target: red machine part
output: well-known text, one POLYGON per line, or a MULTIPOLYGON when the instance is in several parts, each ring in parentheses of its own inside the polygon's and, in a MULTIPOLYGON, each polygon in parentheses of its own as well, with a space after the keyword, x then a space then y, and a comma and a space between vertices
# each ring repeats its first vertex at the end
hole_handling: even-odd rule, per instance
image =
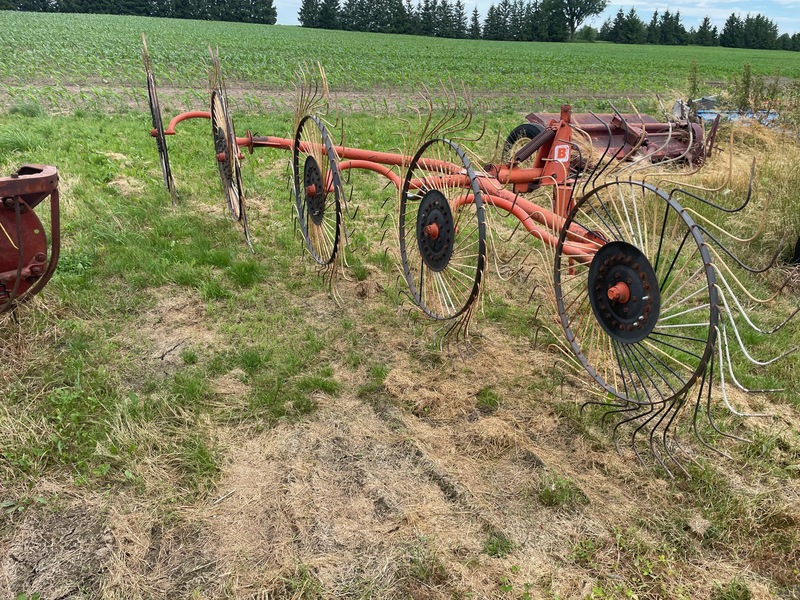
MULTIPOLYGON (((575 113, 571 115, 571 122, 588 135, 596 151, 601 154, 619 159, 631 160, 645 154, 652 163, 681 158, 690 164, 699 164, 704 160, 707 150, 704 141, 704 130, 701 124, 684 121, 673 123, 662 122, 647 115, 610 113, 606 114, 575 113)), ((530 113, 525 118, 530 122, 545 126, 562 116, 555 113, 530 113)), ((715 123, 709 137, 715 134, 717 125, 715 123)))
POLYGON ((0 178, 0 313, 7 311, 17 302, 23 301, 41 290, 51 277, 57 264, 60 247, 58 197, 58 174, 55 167, 39 165, 25 165, 9 177, 0 178), (51 199, 51 248, 48 256, 48 239, 41 221, 34 210, 48 195, 51 199))

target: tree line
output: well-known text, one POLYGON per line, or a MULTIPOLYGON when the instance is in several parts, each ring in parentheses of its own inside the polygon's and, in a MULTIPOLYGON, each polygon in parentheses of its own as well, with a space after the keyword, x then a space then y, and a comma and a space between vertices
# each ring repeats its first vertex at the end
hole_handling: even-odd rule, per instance
POLYGON ((680 12, 672 13, 668 10, 659 15, 658 11, 654 12, 650 21, 646 23, 640 19, 635 9, 631 8, 626 14, 621 8, 614 18, 606 20, 595 36, 599 40, 625 44, 645 44, 718 46, 755 49, 774 49, 800 51, 800 31, 791 36, 786 33, 779 35, 777 23, 760 14, 749 14, 744 18, 739 17, 736 13, 730 14, 720 34, 707 15, 697 29, 691 28, 687 31, 681 21, 680 12))
POLYGON ((270 24, 276 24, 277 12, 272 0, 0 0, 0 10, 9 10, 43 12, 78 13, 95 13, 163 17, 270 24))
POLYGON ((339 0, 303 0, 297 17, 302 27, 307 27, 456 38, 528 41, 564 41, 574 38, 577 28, 590 16, 599 14, 606 8, 608 0, 502 0, 496 5, 491 5, 482 23, 476 6, 469 16, 462 0, 420 0, 414 5, 411 0, 346 0, 340 5, 339 0))
POLYGON ((409 0, 341 0, 303 0, 297 17, 302 27, 445 37, 514 41, 566 41, 575 39, 592 42, 597 40, 626 44, 725 46, 738 48, 800 50, 800 33, 779 35, 776 23, 759 14, 740 17, 734 13, 730 16, 721 34, 708 17, 704 18, 698 28, 685 29, 679 12, 655 11, 649 23, 644 22, 632 7, 626 14, 621 8, 614 18, 606 20, 599 30, 589 26, 581 26, 587 18, 602 13, 609 0, 503 0, 490 6, 482 22, 477 7, 468 15, 462 0, 418 0, 416 4, 409 0))

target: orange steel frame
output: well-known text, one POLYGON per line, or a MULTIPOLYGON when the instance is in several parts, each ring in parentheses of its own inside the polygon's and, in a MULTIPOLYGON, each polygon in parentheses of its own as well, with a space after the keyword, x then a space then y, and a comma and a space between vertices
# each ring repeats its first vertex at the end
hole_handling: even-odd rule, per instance
MULTIPOLYGON (((531 168, 519 168, 514 165, 490 165, 488 169, 492 177, 479 176, 478 181, 484 202, 506 211, 516 217, 530 234, 552 247, 556 246, 570 209, 574 182, 569 176, 569 157, 572 149, 571 106, 565 105, 561 108, 560 120, 552 120, 547 127, 556 133, 538 149, 531 168), (545 208, 520 196, 534 182, 553 186, 553 209, 545 208), (495 182, 505 185, 512 185, 513 190, 497 187, 495 182)), ((339 170, 356 169, 373 171, 385 177, 400 190, 404 181, 388 167, 410 165, 412 157, 400 154, 366 150, 341 146, 333 146, 342 161, 338 165, 339 170)), ((563 254, 580 263, 588 263, 605 241, 576 223, 572 222, 562 249, 563 254)), ((459 165, 442 161, 421 160, 420 166, 448 172, 447 176, 438 176, 447 186, 470 188, 470 180, 459 165)), ((237 146, 253 152, 253 148, 266 148, 292 150, 294 142, 290 139, 268 136, 253 136, 249 130, 245 137, 236 137, 237 146)), ((192 111, 173 117, 164 135, 175 135, 177 123, 194 118, 210 118, 210 112, 192 111)), ((474 202, 471 193, 457 199, 457 206, 474 202)), ((409 189, 420 189, 426 183, 416 178, 410 182, 409 189)), ((226 159, 222 152, 216 158, 222 162, 226 159)), ((150 135, 157 135, 154 128, 150 135)), ((333 185, 330 179, 325 185, 333 185)))

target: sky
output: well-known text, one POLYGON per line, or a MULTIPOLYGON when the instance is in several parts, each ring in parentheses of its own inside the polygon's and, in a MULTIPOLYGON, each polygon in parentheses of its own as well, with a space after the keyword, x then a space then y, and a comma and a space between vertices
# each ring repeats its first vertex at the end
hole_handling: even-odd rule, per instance
MULTIPOLYGON (((627 13, 633 6, 642 20, 648 23, 655 9, 661 13, 668 8, 671 12, 680 11, 685 28, 697 27, 704 16, 709 16, 714 24, 721 31, 727 18, 735 11, 744 17, 747 13, 760 13, 777 23, 780 33, 794 33, 800 31, 800 0, 756 0, 749 2, 742 0, 671 0, 667 2, 654 2, 642 0, 611 0, 609 6, 603 14, 586 23, 598 28, 606 18, 613 17, 621 7, 627 13)), ((300 0, 274 0, 278 13, 278 24, 296 25, 300 0)), ((469 15, 476 4, 483 20, 490 5, 500 0, 464 0, 469 15)))

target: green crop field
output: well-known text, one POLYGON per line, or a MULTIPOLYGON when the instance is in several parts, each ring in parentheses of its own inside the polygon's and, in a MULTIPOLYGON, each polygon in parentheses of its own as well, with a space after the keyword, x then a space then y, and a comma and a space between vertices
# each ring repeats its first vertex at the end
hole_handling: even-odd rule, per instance
POLYGON ((568 101, 577 107, 598 105, 598 99, 618 99, 628 95, 651 98, 657 92, 667 101, 686 93, 690 62, 697 61, 702 94, 711 92, 728 83, 748 62, 756 75, 800 78, 800 62, 796 53, 718 48, 491 42, 302 29, 298 27, 253 25, 97 15, 64 15, 3 12, 0 40, 0 87, 13 97, 28 95, 27 84, 34 83, 41 98, 56 104, 66 96, 83 94, 83 100, 99 98, 105 105, 141 100, 142 67, 139 54, 141 33, 147 34, 158 81, 187 90, 205 91, 209 45, 219 48, 229 85, 250 87, 253 100, 269 107, 269 92, 284 89, 293 79, 298 62, 319 62, 325 67, 332 89, 370 92, 377 89, 418 90, 424 85, 435 86, 440 79, 464 84, 476 94, 505 100, 503 105, 519 109, 544 102, 553 107, 568 101))
MULTIPOLYGON (((729 320, 725 321, 734 371, 744 387, 786 390, 746 395, 715 362, 713 397, 701 399, 697 429, 692 427, 697 391, 680 407, 672 436, 631 442, 633 428, 587 404, 609 400, 574 358, 552 308, 552 255, 501 210, 487 208, 489 263, 468 336, 443 338, 443 327, 414 309, 402 273, 397 232, 398 192, 375 172, 345 172, 347 246, 333 277, 308 258, 294 215, 288 152, 261 148, 243 155, 242 170, 253 252, 227 214, 208 120, 185 121, 167 141, 178 193, 174 205, 165 189, 148 111, 140 51, 141 33, 146 32, 166 120, 185 108, 208 110, 208 46, 218 47, 231 95, 236 132, 291 137, 295 121, 292 88, 300 62, 323 64, 339 108, 326 117, 334 139, 360 149, 413 153, 419 145, 420 116, 406 107, 423 86, 462 82, 490 107, 459 138, 479 170, 526 112, 572 102, 578 110, 632 101, 654 108, 656 92, 668 102, 687 93, 690 62, 697 61, 701 94, 723 89, 747 65, 797 91, 799 54, 721 49, 478 42, 159 19, 3 12, 0 33, 0 175, 27 163, 55 164, 60 174, 62 248, 57 272, 39 296, 0 318, 0 597, 27 600, 51 598, 501 599, 798 599, 800 595, 800 356, 797 352, 758 369, 743 358, 729 320), (720 377, 733 410, 775 415, 745 419, 725 407, 720 377), (650 447, 655 447, 676 477, 670 476, 650 447), (665 458, 664 443, 681 464, 665 458)), ((699 172, 659 166, 652 180, 668 190, 680 184, 729 208, 748 198, 750 165, 758 159, 748 209, 727 216, 681 192, 674 195, 706 229, 754 267, 764 267, 778 248, 778 267, 765 276, 749 273, 710 243, 718 275, 739 291, 745 309, 767 331, 797 306, 800 272, 786 262, 800 230, 800 144, 783 130, 725 124, 718 137, 720 149, 699 172)), ((677 310, 678 340, 709 334, 695 320, 709 291, 686 265, 699 255, 695 250, 672 272, 678 293, 682 276, 701 286, 677 310)), ((800 338, 797 319, 773 336, 756 333, 738 316, 742 342, 760 362, 788 351, 800 338)), ((787 91, 782 108, 796 110, 797 97, 787 91)), ((672 247, 692 239, 678 226, 672 247)), ((530 199, 549 204, 546 184, 530 199)), ((47 206, 35 210, 48 225, 47 206)))

